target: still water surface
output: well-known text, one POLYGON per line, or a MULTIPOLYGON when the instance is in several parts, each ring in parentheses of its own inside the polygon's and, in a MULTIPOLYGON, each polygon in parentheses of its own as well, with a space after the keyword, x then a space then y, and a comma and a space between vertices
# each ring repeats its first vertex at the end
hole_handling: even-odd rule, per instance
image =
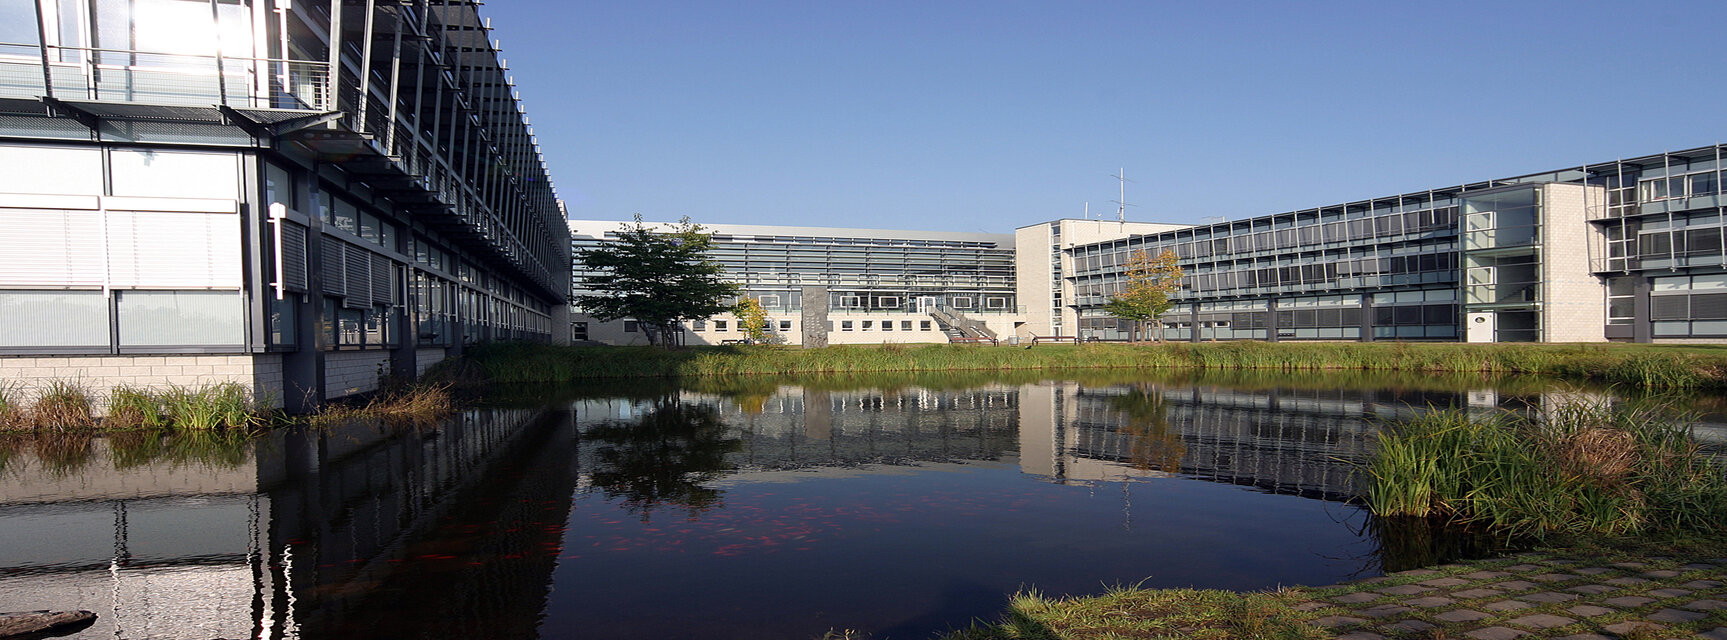
POLYGON ((430 427, 360 423, 319 430, 284 430, 243 442, 142 436, 42 441, 13 437, 0 456, 0 610, 90 609, 102 617, 79 638, 816 638, 829 629, 858 629, 878 638, 921 640, 1001 611, 1009 594, 1026 587, 1048 594, 1085 594, 1124 584, 1253 590, 1292 584, 1325 585, 1483 549, 1456 538, 1386 528, 1348 501, 1360 490, 1353 466, 1366 454, 1374 424, 1432 406, 1523 409, 1553 400, 1537 385, 1461 380, 1154 380, 1115 377, 1081 380, 918 377, 898 380, 759 380, 685 387, 526 390, 430 427))

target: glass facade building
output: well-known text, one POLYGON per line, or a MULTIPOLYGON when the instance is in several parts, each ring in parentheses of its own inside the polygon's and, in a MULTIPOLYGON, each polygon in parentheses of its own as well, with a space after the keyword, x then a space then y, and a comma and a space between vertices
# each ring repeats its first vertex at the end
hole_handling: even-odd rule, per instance
POLYGON ((414 376, 463 344, 496 339, 563 340, 565 336, 570 260, 567 226, 524 112, 476 3, 441 0, 365 3, 269 0, 0 0, 0 166, 0 318, 0 376, 25 382, 79 376, 92 386, 241 382, 293 409, 376 387, 381 374, 414 376))
MULTIPOLYGON (((1010 335, 1019 314, 1016 291, 1014 238, 1006 234, 720 224, 703 226, 716 241, 710 256, 725 267, 726 277, 740 286, 744 295, 758 300, 769 315, 769 329, 787 343, 801 343, 808 330, 822 333, 833 343, 944 342, 954 334, 977 337, 956 325, 969 322, 992 334, 1010 335), (805 312, 824 309, 832 328, 806 326, 805 312)), ((630 343, 646 339, 623 322, 603 323, 576 312, 575 338, 613 343, 630 343)), ((714 344, 744 338, 732 316, 723 315, 686 324, 684 336, 689 343, 714 344)), ((573 247, 576 252, 603 242, 626 223, 614 221, 571 221, 573 247)), ((577 264, 572 287, 580 294, 585 273, 577 264)))
MULTIPOLYGON (((1048 285, 1021 284, 1021 297, 1030 307, 1054 307, 1053 320, 1031 319, 1036 332, 1076 326, 1079 339, 1126 340, 1127 325, 1103 312, 1101 306, 1124 285, 1127 259, 1135 252, 1175 252, 1186 273, 1173 310, 1163 317, 1163 337, 1174 340, 1462 340, 1474 342, 1576 341, 1718 341, 1727 337, 1727 267, 1723 262, 1724 146, 1713 146, 1225 222, 1150 231, 1124 230, 1109 237, 1062 243, 1051 228, 1085 221, 1055 221, 1018 229, 1022 246, 1026 237, 1057 238, 1052 257, 1034 267, 1047 274, 1048 285)), ((1033 266, 1021 255, 1021 280, 1033 266)))

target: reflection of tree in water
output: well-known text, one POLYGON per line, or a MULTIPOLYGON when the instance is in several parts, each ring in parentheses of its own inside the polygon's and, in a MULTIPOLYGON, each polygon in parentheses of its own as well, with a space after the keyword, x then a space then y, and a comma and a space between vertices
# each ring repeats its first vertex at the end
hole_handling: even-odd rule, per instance
POLYGON ((1121 431, 1131 437, 1130 462, 1135 469, 1177 472, 1186 453, 1185 444, 1180 435, 1171 431, 1167 415, 1168 407, 1161 393, 1149 387, 1135 387, 1125 394, 1110 397, 1110 407, 1127 419, 1121 431))
POLYGON ((585 430, 584 438, 601 443, 594 453, 600 466, 591 474, 591 482, 603 491, 608 499, 622 499, 631 512, 639 512, 646 521, 655 507, 665 503, 681 507, 692 515, 718 505, 723 491, 702 485, 732 468, 725 459, 726 454, 742 449, 742 440, 728 437, 728 429, 720 420, 717 407, 709 404, 683 404, 672 398, 662 398, 636 421, 607 421, 585 430))

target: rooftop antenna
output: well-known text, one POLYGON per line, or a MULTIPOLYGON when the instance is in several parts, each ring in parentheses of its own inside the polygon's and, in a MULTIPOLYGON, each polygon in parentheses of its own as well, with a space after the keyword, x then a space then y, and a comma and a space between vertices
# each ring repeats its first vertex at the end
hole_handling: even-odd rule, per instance
POLYGON ((1125 184, 1128 182, 1137 182, 1129 180, 1124 177, 1125 172, 1124 169, 1118 169, 1118 173, 1110 177, 1118 178, 1120 193, 1119 199, 1113 202, 1119 205, 1118 210, 1118 222, 1125 223, 1125 210, 1129 205, 1125 199, 1125 184))

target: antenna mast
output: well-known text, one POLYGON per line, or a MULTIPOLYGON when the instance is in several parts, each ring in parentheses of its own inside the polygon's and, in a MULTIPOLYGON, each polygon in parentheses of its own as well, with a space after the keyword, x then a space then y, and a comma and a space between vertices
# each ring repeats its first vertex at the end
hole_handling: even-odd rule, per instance
POLYGON ((1125 199, 1125 184, 1131 181, 1124 177, 1125 172, 1123 167, 1122 169, 1118 169, 1118 173, 1110 177, 1118 178, 1120 198, 1114 202, 1118 204, 1118 222, 1125 223, 1125 210, 1129 205, 1125 199))

